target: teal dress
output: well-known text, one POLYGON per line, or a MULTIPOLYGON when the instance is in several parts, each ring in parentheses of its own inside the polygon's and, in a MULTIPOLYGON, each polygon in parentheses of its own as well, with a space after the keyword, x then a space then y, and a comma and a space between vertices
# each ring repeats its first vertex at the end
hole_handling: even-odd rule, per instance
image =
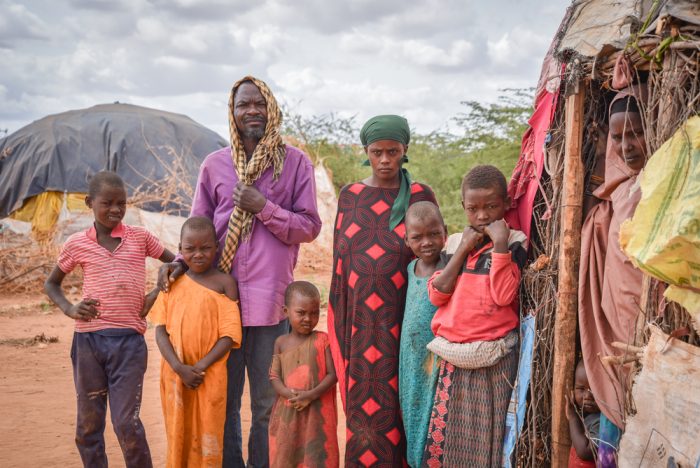
POLYGON ((407 460, 410 467, 421 467, 436 386, 438 366, 434 365, 434 355, 425 347, 434 337, 431 328, 431 322, 437 308, 429 302, 427 284, 429 277, 421 278, 415 276, 415 266, 418 259, 414 259, 408 266, 408 284, 405 309, 401 331, 399 365, 399 397, 407 443, 407 460))

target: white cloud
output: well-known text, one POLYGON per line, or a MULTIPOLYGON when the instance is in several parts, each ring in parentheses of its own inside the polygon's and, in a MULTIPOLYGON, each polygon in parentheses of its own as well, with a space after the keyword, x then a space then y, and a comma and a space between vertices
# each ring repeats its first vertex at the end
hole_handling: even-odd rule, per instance
POLYGON ((24 5, 18 4, 14 4, 7 1, 0 1, 0 11, 2 11, 2 15, 0 15, 0 47, 9 48, 25 39, 42 40, 47 40, 46 25, 42 20, 30 11, 24 5))
POLYGON ((403 55, 408 59, 419 65, 426 66, 457 67, 467 65, 474 56, 474 48, 472 44, 464 40, 460 40, 453 42, 447 50, 432 45, 424 41, 410 40, 402 43, 403 55))
POLYGON ((193 55, 206 53, 208 46, 208 35, 206 29, 196 28, 180 30, 172 36, 172 43, 175 48, 176 49, 184 53, 193 55))
POLYGON ((137 32, 139 39, 148 42, 161 42, 169 37, 168 29, 161 19, 156 17, 148 17, 146 18, 140 18, 137 22, 137 32))
POLYGON ((167 55, 156 57, 154 61, 156 65, 163 66, 169 68, 177 69, 181 70, 188 69, 192 64, 191 60, 175 56, 167 55))
POLYGON ((517 27, 513 30, 505 33, 497 40, 488 40, 487 45, 488 55, 492 63, 503 68, 517 68, 524 62, 528 61, 530 55, 539 51, 545 51, 552 40, 528 29, 517 27))
POLYGON ((255 54, 257 59, 268 60, 273 59, 279 56, 286 41, 286 37, 278 26, 261 26, 250 33, 249 43, 255 54))
POLYGON ((118 100, 186 114, 226 136, 227 130, 226 104, 231 83, 249 73, 268 81, 279 100, 294 106, 293 111, 307 115, 333 112, 344 117, 356 115, 358 123, 373 114, 391 112, 406 115, 414 128, 425 132, 444 127, 460 109, 460 100, 495 100, 501 88, 535 86, 541 61, 570 0, 495 1, 459 0, 347 0, 341 3, 324 0, 244 0, 34 0, 27 2, 0 0, 0 64, 0 128, 15 128, 50 113, 118 100))

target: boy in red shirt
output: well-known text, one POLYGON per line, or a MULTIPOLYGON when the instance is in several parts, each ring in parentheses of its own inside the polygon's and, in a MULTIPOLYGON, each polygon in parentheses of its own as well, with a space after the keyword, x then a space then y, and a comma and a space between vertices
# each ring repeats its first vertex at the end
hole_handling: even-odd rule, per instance
POLYGON ((90 181, 85 204, 94 211, 95 224, 86 231, 75 233, 68 238, 63 246, 56 266, 45 282, 45 291, 66 315, 76 321, 71 353, 77 398, 76 443, 85 467, 107 467, 104 439, 107 400, 109 396, 112 423, 123 453, 127 467, 151 467, 152 463, 144 429, 139 417, 144 375, 147 363, 147 349, 143 335, 146 329, 145 315, 157 292, 149 294, 150 304, 146 305, 145 288, 145 258, 152 257, 168 263, 174 259, 174 254, 164 248, 155 236, 141 227, 125 225, 121 223, 126 211, 126 190, 120 177, 114 172, 104 171, 96 173, 90 181), (77 266, 81 266, 83 271, 82 301, 75 304, 69 303, 61 288, 62 280, 77 266))
POLYGON ((506 414, 517 370, 518 354, 517 350, 519 314, 517 301, 521 272, 526 259, 525 236, 522 232, 510 229, 502 218, 510 204, 505 177, 495 166, 484 165, 473 168, 465 177, 462 184, 463 205, 469 225, 464 229, 459 244, 444 269, 435 273, 427 283, 430 301, 438 307, 431 325, 436 338, 427 347, 441 358, 439 376, 424 459, 429 466, 500 466, 506 414))

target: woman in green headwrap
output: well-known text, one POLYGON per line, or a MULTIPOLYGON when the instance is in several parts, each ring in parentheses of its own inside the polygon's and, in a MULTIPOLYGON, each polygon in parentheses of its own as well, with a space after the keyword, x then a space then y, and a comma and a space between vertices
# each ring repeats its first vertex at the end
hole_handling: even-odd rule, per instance
POLYGON ((328 328, 332 352, 347 422, 347 436, 345 466, 368 466, 374 463, 385 466, 402 466, 405 461, 405 443, 399 405, 398 378, 399 339, 406 292, 406 271, 413 254, 404 241, 404 216, 409 204, 425 200, 436 203, 431 187, 411 181, 408 173, 404 168, 411 133, 405 118, 393 115, 372 117, 362 128, 360 138, 372 170, 368 178, 346 186, 340 191, 334 235, 333 275, 329 303, 328 328))

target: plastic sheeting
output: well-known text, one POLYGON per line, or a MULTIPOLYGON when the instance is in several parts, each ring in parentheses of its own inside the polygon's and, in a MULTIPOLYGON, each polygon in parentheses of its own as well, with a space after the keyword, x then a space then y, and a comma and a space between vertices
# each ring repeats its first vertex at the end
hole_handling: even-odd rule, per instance
POLYGON ((557 47, 557 57, 566 52, 573 52, 585 57, 594 58, 602 51, 613 49, 624 49, 633 31, 642 26, 651 14, 650 24, 646 32, 654 32, 657 18, 669 16, 688 23, 700 25, 700 2, 696 0, 661 0, 656 9, 653 8, 654 0, 579 0, 573 2, 566 16, 571 18, 557 47))
POLYGON ((629 418, 620 446, 618 463, 621 468, 631 467, 640 468, 663 467, 700 467, 700 356, 700 349, 664 334, 656 327, 651 327, 652 332, 642 360, 642 369, 636 380, 632 391, 637 413, 629 418))
POLYGON ((641 24, 651 11, 652 0, 580 0, 574 2, 571 7, 571 20, 557 48, 557 52, 572 51, 586 57, 595 57, 606 45, 610 45, 617 49, 624 48, 631 31, 631 27, 636 23, 641 24))
MULTIPOLYGON (((186 116, 132 105, 116 103, 75 110, 45 117, 0 140, 0 218, 20 209, 27 198, 49 191, 87 193, 89 176, 101 170, 113 170, 123 178, 131 195, 136 187, 145 190, 169 175, 174 167, 179 166, 184 174, 184 184, 193 188, 200 164, 209 153, 227 145, 226 141, 214 132, 198 124, 186 116)), ((160 211, 164 208, 156 203, 143 207, 152 211, 160 211)), ((168 210, 182 210, 185 215, 189 207, 167 206, 168 210)), ((189 198, 182 192, 181 198, 189 198)))
POLYGON ((535 333, 535 315, 528 315, 522 319, 520 326, 520 335, 521 339, 518 372, 515 387, 512 394, 506 418, 506 431, 504 439, 503 461, 502 466, 509 468, 513 466, 511 461, 515 446, 522 429, 525 419, 527 396, 530 385, 535 333))
POLYGON ((623 250, 636 266, 646 273, 670 285, 664 296, 683 305, 693 316, 697 328, 700 324, 700 117, 696 116, 688 120, 649 160, 640 178, 642 197, 631 220, 626 221, 621 228, 620 241, 623 250))

